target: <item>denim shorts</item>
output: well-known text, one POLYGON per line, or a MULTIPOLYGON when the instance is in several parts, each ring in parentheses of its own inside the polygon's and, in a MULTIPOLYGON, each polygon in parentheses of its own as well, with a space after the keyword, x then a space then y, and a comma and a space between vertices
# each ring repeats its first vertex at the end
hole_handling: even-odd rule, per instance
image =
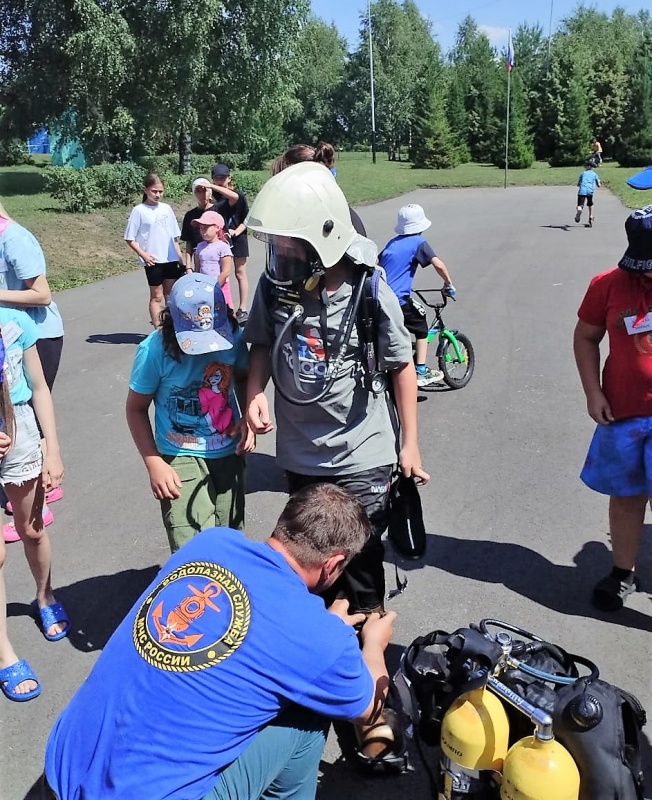
POLYGON ((615 497, 645 494, 652 496, 652 417, 640 417, 617 421, 605 426, 601 425, 597 426, 580 477, 588 487, 598 492, 615 497))
POLYGON ((43 461, 42 456, 41 439, 33 410, 28 403, 22 403, 14 406, 15 422, 15 429, 12 446, 4 458, 0 460, 0 481, 2 485, 8 484, 21 485, 41 475, 43 461))

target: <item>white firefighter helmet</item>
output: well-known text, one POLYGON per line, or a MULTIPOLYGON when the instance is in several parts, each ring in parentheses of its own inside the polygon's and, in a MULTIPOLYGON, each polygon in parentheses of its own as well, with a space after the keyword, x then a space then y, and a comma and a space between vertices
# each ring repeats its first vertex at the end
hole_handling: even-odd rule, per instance
POLYGON ((256 237, 273 244, 271 237, 285 237, 302 240, 313 248, 324 268, 332 267, 339 262, 357 235, 351 221, 349 207, 345 197, 330 171, 322 165, 314 162, 304 162, 289 167, 268 180, 258 194, 244 222, 256 237))

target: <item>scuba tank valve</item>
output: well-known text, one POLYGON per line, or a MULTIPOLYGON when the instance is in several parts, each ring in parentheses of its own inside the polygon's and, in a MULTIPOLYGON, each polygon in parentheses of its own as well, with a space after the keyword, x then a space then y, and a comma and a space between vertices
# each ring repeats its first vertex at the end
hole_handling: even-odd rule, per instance
POLYGON ((566 748, 554 739, 552 727, 552 718, 544 711, 533 706, 523 698, 492 676, 488 680, 488 687, 503 700, 509 703, 528 716, 535 725, 534 735, 523 738, 513 745, 505 756, 500 796, 501 800, 579 800, 580 778, 578 767, 566 748))

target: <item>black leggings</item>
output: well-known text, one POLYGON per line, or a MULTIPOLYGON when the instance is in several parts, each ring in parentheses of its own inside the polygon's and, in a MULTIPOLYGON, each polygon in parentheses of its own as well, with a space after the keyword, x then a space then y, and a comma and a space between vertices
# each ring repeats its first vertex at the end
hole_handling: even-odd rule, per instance
POLYGON ((59 367, 60 363, 63 346, 63 336, 53 338, 37 339, 36 346, 42 366, 46 382, 51 392, 52 390, 59 367))

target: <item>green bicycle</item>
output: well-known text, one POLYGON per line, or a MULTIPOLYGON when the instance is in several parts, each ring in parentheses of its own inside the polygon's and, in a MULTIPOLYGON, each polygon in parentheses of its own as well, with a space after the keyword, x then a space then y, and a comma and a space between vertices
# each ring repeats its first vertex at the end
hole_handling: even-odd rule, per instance
POLYGON ((443 320, 441 311, 446 307, 449 297, 443 289, 426 289, 424 290, 413 290, 425 306, 434 310, 434 317, 429 326, 427 341, 429 345, 438 335, 439 339, 437 350, 438 367, 443 373, 445 383, 452 389, 460 389, 467 385, 473 375, 475 363, 474 349, 470 340, 467 336, 456 329, 448 329, 443 320), (433 303, 428 301, 424 295, 434 292, 441 294, 442 303, 433 303))

